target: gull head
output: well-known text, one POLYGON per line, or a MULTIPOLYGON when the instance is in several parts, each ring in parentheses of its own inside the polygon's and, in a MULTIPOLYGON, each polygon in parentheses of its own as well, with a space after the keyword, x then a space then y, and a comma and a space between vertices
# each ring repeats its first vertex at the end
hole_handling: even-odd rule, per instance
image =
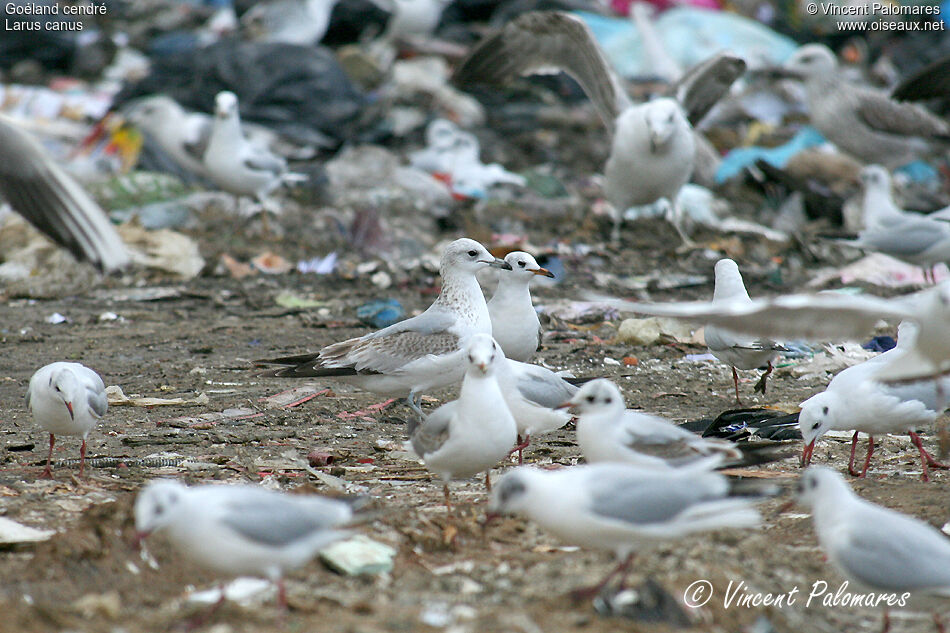
POLYGON ((503 276, 502 279, 510 278, 520 280, 526 283, 536 276, 542 276, 550 278, 554 278, 554 274, 539 265, 533 256, 527 253, 519 251, 515 251, 508 254, 504 259, 511 268, 512 272, 503 276))
POLYGON ((688 126, 680 107, 673 99, 661 98, 645 104, 645 119, 650 141, 651 151, 655 152, 666 145, 678 130, 687 128, 688 126))
POLYGON ((126 119, 134 125, 147 130, 158 130, 166 125, 181 125, 181 119, 185 114, 184 109, 173 99, 164 95, 155 95, 137 100, 122 110, 126 119))
POLYGON ((494 487, 489 502, 488 512, 489 517, 502 515, 523 513, 527 511, 531 500, 530 491, 534 481, 543 474, 530 467, 519 467, 513 469, 500 478, 494 487))
POLYGON ((504 355, 500 347, 489 334, 477 334, 473 335, 466 348, 466 352, 470 371, 474 371, 483 376, 490 375, 498 364, 504 360, 504 355))
POLYGON ((452 146, 455 142, 458 129, 453 123, 445 119, 439 118, 432 121, 426 128, 426 141, 429 146, 440 149, 445 149, 452 146))
POLYGON ((715 280, 713 300, 723 300, 736 299, 740 297, 748 298, 748 293, 745 288, 741 273, 736 262, 728 258, 724 258, 717 261, 714 270, 715 280))
POLYGON ((229 91, 222 91, 217 94, 215 98, 215 116, 221 119, 227 119, 237 114, 238 110, 238 100, 235 94, 229 91))
POLYGON ((889 192, 890 186, 890 175, 885 167, 878 165, 867 165, 861 171, 859 177, 862 185, 866 191, 883 192, 889 192))
POLYGON ((839 473, 830 468, 822 466, 813 466, 806 469, 799 478, 796 486, 795 495, 798 502, 804 505, 814 507, 823 495, 839 489, 849 490, 847 484, 839 473))
POLYGON ((443 278, 452 272, 466 272, 473 275, 480 269, 489 266, 511 271, 510 265, 506 262, 491 255, 485 247, 476 241, 466 238, 461 238, 450 243, 444 250, 440 264, 440 271, 443 278))
POLYGON ((592 414, 612 412, 618 415, 626 408, 623 397, 618 387, 610 380, 601 378, 589 382, 582 386, 569 402, 562 404, 559 408, 569 407, 579 414, 592 414))
POLYGON ((71 419, 75 418, 74 407, 74 402, 81 402, 84 395, 84 390, 77 377, 69 367, 61 366, 50 373, 48 385, 50 396, 61 399, 71 419))
POLYGON ((137 534, 139 540, 157 530, 167 527, 176 519, 182 508, 187 490, 186 486, 176 481, 160 479, 152 481, 139 493, 134 506, 135 525, 137 534))
POLYGON ((466 132, 456 131, 453 146, 453 151, 457 159, 455 160, 467 165, 480 163, 480 145, 478 139, 473 134, 466 132))
POLYGON ((810 398, 802 403, 799 418, 799 425, 804 443, 802 458, 802 464, 807 466, 811 461, 816 441, 827 432, 835 427, 837 413, 839 408, 836 396, 832 393, 822 392, 810 398))
POLYGON ((799 48, 785 63, 783 69, 789 74, 804 79, 824 76, 834 73, 837 67, 837 60, 834 54, 827 46, 820 44, 808 44, 799 48))

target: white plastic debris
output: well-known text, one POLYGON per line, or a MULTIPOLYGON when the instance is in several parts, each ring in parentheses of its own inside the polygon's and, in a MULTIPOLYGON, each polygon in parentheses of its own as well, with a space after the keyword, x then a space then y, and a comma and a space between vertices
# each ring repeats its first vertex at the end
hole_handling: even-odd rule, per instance
POLYGON ((38 529, 23 525, 5 517, 0 517, 0 545, 6 545, 45 541, 55 534, 55 530, 46 530, 38 529))
POLYGON ((386 573, 392 570, 396 550, 390 546, 380 543, 362 535, 357 535, 348 539, 335 542, 320 552, 320 558, 330 568, 340 573, 351 576, 367 574, 377 574, 386 573))

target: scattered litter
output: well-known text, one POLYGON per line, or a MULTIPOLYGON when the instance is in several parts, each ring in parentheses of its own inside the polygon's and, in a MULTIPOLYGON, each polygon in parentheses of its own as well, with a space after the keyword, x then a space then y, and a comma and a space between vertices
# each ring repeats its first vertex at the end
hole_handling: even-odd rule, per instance
POLYGON ((108 592, 100 594, 87 594, 73 602, 72 606, 83 615, 84 618, 89 619, 97 615, 106 617, 111 620, 117 619, 121 613, 121 600, 118 591, 113 590, 108 592))
POLYGON ((100 322, 115 321, 120 320, 124 321, 124 318, 120 317, 120 316, 113 312, 109 311, 110 312, 104 312, 99 315, 98 319, 100 322))
MULTIPOLYGON (((819 271, 807 285, 814 287, 820 287, 832 281, 839 281, 845 284, 863 282, 889 288, 929 285, 931 281, 925 280, 922 268, 901 261, 882 253, 873 253, 840 269, 819 271)), ((938 264, 933 271, 937 283, 950 278, 950 269, 944 264, 938 264)))
POLYGON ((321 560, 330 568, 342 574, 350 576, 387 573, 392 570, 396 549, 373 540, 363 535, 357 535, 351 538, 336 542, 321 550, 320 555, 321 560))
POLYGON ((275 299, 275 303, 282 307, 292 309, 305 309, 322 307, 327 305, 325 301, 312 298, 306 298, 290 292, 281 292, 275 299))
POLYGON ((289 272, 294 269, 294 265, 289 262, 281 256, 271 252, 266 252, 254 257, 251 261, 251 266, 255 269, 266 274, 284 274, 289 272))
MULTIPOLYGON (((249 577, 238 577, 224 586, 224 599, 241 604, 248 604, 256 600, 267 600, 275 590, 274 584, 265 579, 249 577)), ((191 592, 186 599, 190 602, 205 605, 215 604, 220 601, 223 592, 219 586, 211 589, 191 592)))
POLYGON ((303 274, 312 273, 322 275, 330 274, 334 271, 337 261, 337 254, 335 251, 323 257, 315 257, 309 260, 302 260, 298 262, 296 267, 298 272, 303 274))
POLYGON ((204 268, 205 262, 201 255, 196 241, 189 237, 169 229, 149 231, 136 222, 129 222, 118 227, 119 234, 129 248, 132 259, 137 264, 172 274, 187 280, 198 276, 204 268))
POLYGON ((647 346, 669 342, 692 343, 697 342, 690 325, 680 320, 658 317, 624 319, 621 323, 616 336, 618 342, 647 346))
POLYGON ((56 533, 55 530, 46 530, 38 529, 26 526, 4 517, 0 517, 0 545, 11 545, 15 544, 46 541, 56 533))
POLYGON ((174 405, 187 406, 199 406, 208 404, 209 400, 205 393, 200 393, 192 399, 176 398, 162 398, 146 397, 136 394, 129 396, 125 394, 120 386, 115 385, 111 385, 105 388, 109 406, 134 406, 145 407, 174 405))
POLYGON ((357 317, 363 322, 375 328, 379 329, 393 324, 405 318, 405 312, 400 302, 392 297, 385 299, 381 299, 373 300, 362 305, 357 308, 357 317))
POLYGON ((49 316, 45 320, 46 322, 52 324, 57 324, 68 323, 69 319, 65 316, 57 312, 49 316))
POLYGON ((307 458, 309 465, 314 468, 327 466, 332 464, 336 458, 332 453, 317 450, 313 450, 308 453, 307 458))
POLYGON ((318 396, 330 393, 330 390, 326 388, 319 388, 314 384, 306 384, 260 399, 260 401, 266 404, 268 408, 291 408, 304 403, 318 396))

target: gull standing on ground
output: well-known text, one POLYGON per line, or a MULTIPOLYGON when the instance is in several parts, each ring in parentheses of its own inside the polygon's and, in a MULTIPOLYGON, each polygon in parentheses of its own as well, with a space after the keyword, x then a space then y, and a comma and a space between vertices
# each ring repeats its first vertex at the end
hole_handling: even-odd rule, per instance
POLYGON ((449 484, 452 479, 468 478, 484 471, 486 488, 491 491, 490 469, 510 454, 516 439, 517 427, 505 401, 498 379, 499 369, 506 361, 500 348, 489 334, 474 334, 465 351, 467 358, 467 367, 458 399, 445 404, 421 420, 412 419, 409 426, 410 439, 414 450, 425 463, 426 467, 442 479, 446 506, 451 511, 449 484))
POLYGON ((490 501, 489 516, 514 513, 526 516, 566 543, 614 552, 620 564, 595 586, 573 592, 575 597, 592 597, 601 591, 614 575, 621 573, 621 587, 635 551, 651 544, 678 539, 695 532, 733 527, 754 527, 760 524, 760 516, 754 505, 759 493, 752 491, 750 496, 736 497, 740 492, 725 476, 712 472, 693 472, 686 470, 659 472, 619 463, 606 463, 551 470, 541 470, 525 466, 513 468, 498 481, 490 501))
MULTIPOLYGON (((870 592, 891 593, 902 599, 901 606, 931 602, 935 605, 945 605, 950 593, 950 541, 938 529, 918 519, 867 501, 854 493, 840 474, 826 467, 814 466, 805 471, 798 482, 797 495, 799 502, 810 507, 819 544, 833 567, 843 576, 870 592)), ((889 630, 889 614, 885 606, 883 631, 889 630)), ((934 611, 934 622, 939 632, 945 630, 934 611)))
MULTIPOLYGON (((745 370, 758 368, 767 364, 766 368, 753 390, 765 394, 767 378, 773 371, 772 361, 784 347, 769 339, 763 338, 755 339, 711 323, 704 326, 704 338, 710 353, 719 360, 731 366, 735 389, 736 402, 741 405, 737 368, 745 370)), ((718 261, 715 266, 715 282, 712 304, 750 304, 751 300, 745 287, 739 268, 733 260, 725 258, 718 261)))
POLYGON ((804 81, 811 122, 826 138, 841 150, 866 163, 880 162, 883 158, 888 167, 897 167, 921 158, 930 153, 936 138, 947 140, 950 136, 950 125, 917 105, 895 101, 885 93, 866 87, 843 82, 834 53, 826 46, 819 44, 809 44, 799 48, 783 66, 784 71, 804 81))
POLYGON ((176 164, 190 174, 203 178, 208 178, 207 170, 203 162, 203 158, 213 126, 213 117, 201 112, 189 112, 173 99, 165 95, 152 95, 132 102, 122 108, 123 116, 151 140, 155 142, 176 164))
POLYGON ((619 388, 608 379, 596 379, 584 385, 564 406, 569 406, 577 412, 577 441, 587 463, 618 462, 655 470, 672 470, 685 467, 710 470, 721 465, 726 458, 739 460, 743 453, 731 442, 715 439, 707 439, 679 427, 666 419, 627 409, 619 388))
POLYGON ((0 115, 0 196, 36 228, 55 242, 68 250, 79 260, 88 260, 101 271, 110 272, 127 267, 130 263, 129 255, 121 239, 104 212, 75 180, 50 159, 39 143, 5 116, 0 115))
POLYGON ((907 432, 920 454, 923 481, 929 481, 928 467, 948 468, 924 449, 915 429, 932 425, 938 416, 939 389, 950 394, 950 377, 940 377, 935 381, 925 381, 896 385, 887 385, 875 380, 876 373, 893 359, 902 355, 913 345, 916 332, 914 324, 907 322, 900 325, 897 347, 860 364, 847 368, 834 377, 825 390, 801 403, 799 423, 804 442, 802 463, 807 466, 811 461, 817 439, 831 430, 853 431, 848 471, 851 475, 865 477, 874 449, 874 436, 887 433, 907 432), (859 432, 868 433, 868 447, 863 469, 859 472, 853 467, 859 432))
POLYGON ((775 298, 725 302, 717 305, 707 302, 656 303, 652 304, 613 299, 594 293, 584 293, 585 299, 602 301, 617 308, 642 314, 702 321, 737 332, 758 336, 815 340, 857 340, 873 331, 880 319, 909 320, 918 325, 916 343, 883 365, 874 377, 885 382, 918 381, 950 372, 950 281, 945 281, 936 286, 914 293, 888 299, 870 296, 857 296, 831 292, 780 296, 775 298))
MULTIPOLYGON (((591 100, 611 136, 611 149, 605 168, 607 198, 613 208, 614 220, 613 239, 619 239, 619 228, 623 213, 628 207, 649 204, 666 197, 675 208, 678 191, 691 177, 695 158, 695 143, 690 120, 698 121, 704 113, 683 110, 700 101, 714 103, 715 99, 686 94, 679 99, 661 98, 642 104, 633 104, 614 73, 588 27, 579 19, 563 12, 529 12, 520 16, 483 40, 456 71, 452 81, 461 86, 479 83, 501 84, 517 76, 555 68, 565 71, 577 81, 591 100)), ((741 60, 729 57, 728 68, 708 66, 714 79, 698 83, 693 75, 685 86, 687 93, 710 92, 720 89, 717 99, 746 67, 741 60), (727 81, 719 81, 719 75, 732 77, 727 81)))
POLYGON ((509 270, 508 263, 491 255, 484 246, 473 240, 462 238, 451 243, 444 250, 440 264, 442 283, 440 295, 425 312, 378 331, 324 347, 319 353, 256 361, 260 365, 286 365, 264 374, 277 377, 329 377, 353 383, 365 390, 380 394, 406 396, 410 405, 421 415, 419 402, 425 391, 458 383, 466 372, 463 349, 471 335, 480 333, 491 334, 491 321, 486 302, 475 276, 477 271, 489 266, 509 270))
POLYGON ((488 305, 492 326, 492 335, 502 348, 508 359, 524 362, 528 361, 540 347, 541 327, 537 312, 532 303, 529 287, 530 282, 537 276, 554 277, 553 273, 541 267, 530 254, 518 251, 507 254, 505 260, 511 267, 511 271, 498 273, 498 283, 488 305))
MULTIPOLYGON (((283 575, 285 571, 302 566, 324 547, 349 533, 336 529, 352 520, 353 512, 350 502, 311 495, 292 495, 250 485, 227 485, 209 484, 190 487, 173 480, 153 480, 139 493, 134 506, 135 526, 140 540, 153 532, 164 532, 175 547, 188 559, 221 574, 265 576, 277 585, 279 605, 287 607, 283 575)), ((217 607, 225 600, 223 588, 217 607)))
POLYGON ((215 119, 203 158, 203 162, 208 176, 218 187, 235 195, 253 197, 268 211, 276 213, 280 210, 270 202, 268 195, 283 183, 301 179, 300 175, 287 171, 286 161, 265 148, 248 142, 242 129, 236 94, 223 90, 215 97, 215 119))
POLYGON ((41 477, 52 478, 51 461, 56 435, 80 436, 82 440, 80 451, 80 478, 83 474, 86 451, 86 437, 108 410, 108 404, 103 381, 96 372, 78 363, 70 362, 55 362, 38 369, 31 378, 26 395, 26 404, 32 414, 34 421, 50 435, 48 459, 41 477))
POLYGON ((577 392, 577 387, 550 370, 540 366, 507 359, 505 363, 500 364, 498 371, 498 379, 505 400, 517 426, 517 444, 513 450, 517 450, 519 455, 519 464, 523 464, 523 450, 528 447, 532 436, 553 431, 562 427, 569 422, 572 416, 557 407, 577 392))

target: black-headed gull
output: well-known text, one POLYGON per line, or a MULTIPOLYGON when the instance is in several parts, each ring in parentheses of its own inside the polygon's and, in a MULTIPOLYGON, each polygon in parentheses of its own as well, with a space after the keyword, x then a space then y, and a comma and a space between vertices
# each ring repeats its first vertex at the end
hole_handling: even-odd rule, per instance
POLYGON ((282 578, 285 571, 302 566, 320 550, 348 534, 338 529, 352 519, 353 511, 350 502, 311 495, 292 495, 250 485, 201 485, 189 487, 174 480, 154 480, 144 487, 137 497, 134 508, 136 530, 140 539, 154 532, 163 532, 178 550, 190 560, 221 574, 265 576, 277 585, 279 605, 286 606, 286 595, 282 578))
POLYGON ((492 335, 502 348, 508 359, 524 362, 529 361, 539 347, 541 330, 539 318, 532 302, 529 287, 530 282, 537 276, 554 277, 553 273, 541 267, 530 254, 518 250, 506 255, 505 260, 511 267, 511 271, 498 273, 498 283, 491 298, 487 303, 492 324, 492 335))
POLYGON ((486 487, 491 490, 489 469, 508 456, 516 440, 517 428, 498 383, 499 366, 507 362, 497 343, 487 334, 474 334, 465 350, 466 370, 458 399, 445 404, 423 418, 421 423, 414 419, 410 423, 409 431, 413 449, 423 459, 427 468, 442 478, 446 507, 451 508, 448 482, 454 479, 467 478, 484 471, 486 487))
POLYGON ((36 371, 30 381, 26 396, 26 403, 36 423, 50 434, 47 464, 42 476, 51 477, 51 461, 56 435, 80 436, 82 440, 80 452, 80 476, 83 476, 86 451, 86 438, 107 411, 108 404, 103 381, 96 372, 79 363, 59 361, 49 364, 36 371))

